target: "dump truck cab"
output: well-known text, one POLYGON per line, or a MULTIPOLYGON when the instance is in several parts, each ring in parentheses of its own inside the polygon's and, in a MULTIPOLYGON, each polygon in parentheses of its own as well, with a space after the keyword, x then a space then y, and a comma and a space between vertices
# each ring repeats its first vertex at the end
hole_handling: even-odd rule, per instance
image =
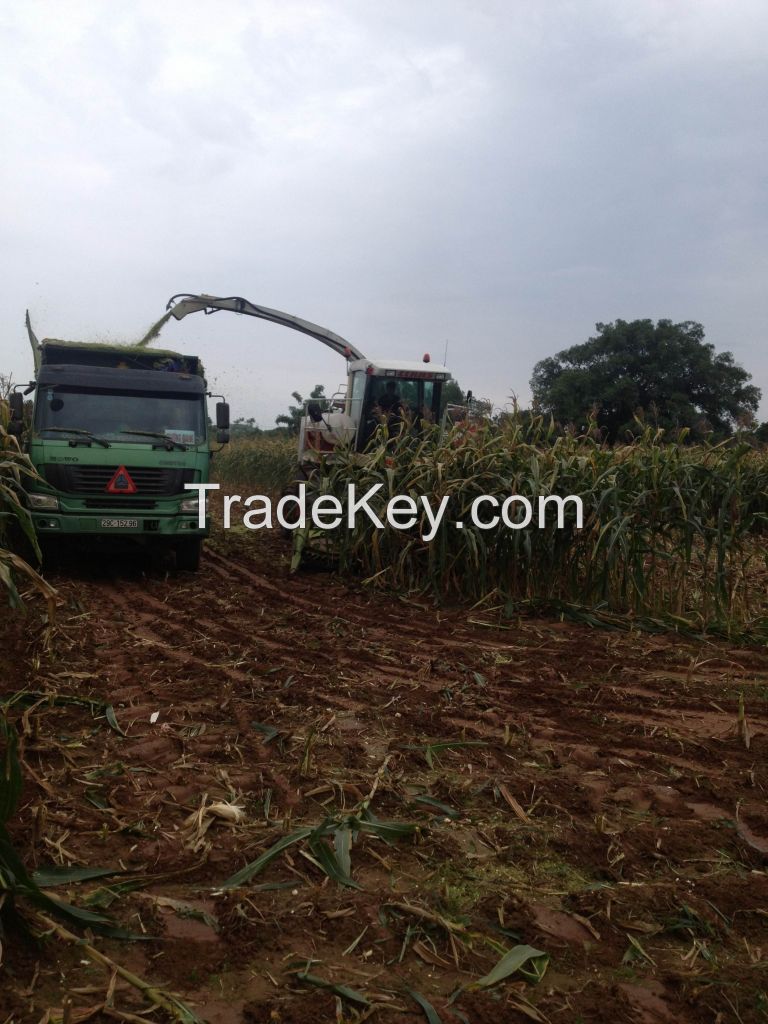
MULTIPOLYGON (((184 485, 208 482, 211 453, 206 384, 198 358, 138 347, 93 345, 46 340, 37 345, 35 378, 25 390, 33 394, 33 412, 25 446, 43 482, 28 486, 27 498, 32 519, 43 549, 55 540, 80 539, 93 546, 104 543, 162 548, 175 552, 177 568, 194 570, 199 562, 202 539, 208 534, 208 524, 199 526, 197 496, 184 485)), ((228 406, 221 402, 216 410, 220 441, 227 440, 228 406)), ((22 396, 17 392, 15 410, 22 396)))

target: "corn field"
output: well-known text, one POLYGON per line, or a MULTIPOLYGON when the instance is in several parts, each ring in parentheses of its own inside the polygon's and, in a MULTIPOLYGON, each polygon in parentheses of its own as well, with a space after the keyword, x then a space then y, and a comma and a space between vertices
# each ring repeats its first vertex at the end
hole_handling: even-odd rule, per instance
MULTIPOLYGON (((611 448, 589 437, 558 436, 548 423, 514 421, 468 433, 458 427, 448 434, 378 440, 364 456, 346 451, 325 466, 319 489, 346 502, 348 484, 354 482, 358 496, 379 482, 383 486, 371 504, 381 517, 391 495, 427 496, 433 508, 447 495, 451 512, 431 544, 419 539, 428 528, 424 517, 412 530, 378 529, 364 516, 357 516, 355 529, 336 530, 332 541, 341 567, 403 592, 429 593, 438 599, 496 607, 508 613, 523 606, 578 609, 733 635, 768 630, 768 453, 734 442, 711 446, 670 443, 650 428, 632 445, 611 448), (577 530, 572 514, 561 530, 552 515, 542 529, 535 521, 526 529, 480 529, 470 523, 470 506, 479 495, 493 495, 501 501, 514 493, 530 498, 575 495, 583 500, 584 528, 577 530)), ((290 477, 293 445, 254 442, 235 446, 225 461, 232 480, 276 486, 290 477)), ((309 530, 301 543, 328 542, 328 532, 309 530)))
POLYGON ((16 438, 8 433, 9 412, 7 400, 0 395, 0 591, 5 591, 12 607, 20 607, 22 603, 17 584, 21 578, 30 584, 48 600, 50 613, 53 609, 53 590, 16 551, 21 545, 39 557, 39 549, 30 517, 23 503, 22 494, 22 481, 36 478, 37 474, 29 460, 21 451, 16 438))
POLYGON ((217 481, 228 489, 247 488, 247 493, 279 494, 295 477, 297 450, 296 438, 282 438, 266 437, 252 440, 238 440, 217 454, 213 462, 213 470, 217 481))

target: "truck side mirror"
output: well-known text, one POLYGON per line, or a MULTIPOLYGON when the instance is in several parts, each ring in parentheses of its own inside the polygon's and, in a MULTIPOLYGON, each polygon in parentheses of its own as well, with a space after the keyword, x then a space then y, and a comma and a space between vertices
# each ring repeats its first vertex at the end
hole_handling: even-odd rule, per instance
POLYGON ((11 418, 14 420, 23 420, 24 412, 24 400, 23 396, 20 392, 14 391, 9 395, 9 403, 11 414, 11 418))
POLYGON ((230 412, 228 402, 218 402, 216 405, 216 425, 219 430, 229 430, 230 424, 230 412))
POLYGON ((14 418, 9 421, 7 428, 7 433, 12 436, 19 437, 23 434, 23 421, 14 418))
POLYGON ((310 401, 307 406, 307 412, 310 419, 315 423, 320 423, 323 419, 320 403, 316 401, 310 401))
POLYGON ((230 433, 228 429, 218 429, 217 432, 217 443, 221 444, 225 444, 229 443, 230 439, 230 433))

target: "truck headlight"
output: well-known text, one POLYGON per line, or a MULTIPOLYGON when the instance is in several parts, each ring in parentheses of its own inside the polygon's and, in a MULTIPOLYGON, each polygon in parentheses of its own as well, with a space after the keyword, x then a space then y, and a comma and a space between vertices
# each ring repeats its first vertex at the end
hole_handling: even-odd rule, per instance
MULTIPOLYGON (((183 499, 180 503, 180 511, 184 513, 190 513, 197 514, 199 506, 198 497, 194 497, 183 499)), ((205 512, 208 513, 208 494, 205 497, 205 512)))
POLYGON ((52 495, 37 493, 30 493, 26 496, 28 497, 29 505, 32 509, 41 510, 54 511, 59 509, 59 503, 58 498, 52 495))

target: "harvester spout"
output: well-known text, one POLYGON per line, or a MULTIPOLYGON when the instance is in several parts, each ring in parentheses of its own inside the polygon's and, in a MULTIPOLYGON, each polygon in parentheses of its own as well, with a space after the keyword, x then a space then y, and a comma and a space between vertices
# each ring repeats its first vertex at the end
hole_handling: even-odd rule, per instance
POLYGON ((180 320, 189 313, 202 311, 207 315, 222 310, 226 310, 267 320, 300 332, 314 338, 348 359, 364 359, 364 355, 353 345, 340 336, 325 328, 287 313, 256 305, 241 297, 217 297, 204 294, 199 295, 180 293, 169 300, 166 307, 174 318, 180 320))
POLYGON ((39 370, 41 361, 40 350, 40 344, 38 339, 33 330, 30 317, 29 310, 27 310, 26 315, 25 322, 29 340, 32 349, 35 372, 39 370))

